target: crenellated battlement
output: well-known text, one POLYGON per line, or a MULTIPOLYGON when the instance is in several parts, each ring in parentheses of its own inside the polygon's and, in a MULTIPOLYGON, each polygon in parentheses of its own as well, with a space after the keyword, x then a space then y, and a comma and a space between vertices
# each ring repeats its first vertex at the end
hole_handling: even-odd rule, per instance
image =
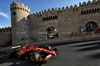
MULTIPOLYGON (((33 16, 37 16, 40 17, 44 14, 48 13, 51 14, 55 12, 58 13, 62 13, 64 11, 69 11, 67 10, 71 11, 69 10, 75 10, 73 11, 78 10, 78 8, 76 4, 73 6, 71 4, 70 9, 67 5, 65 9, 65 7, 60 8, 56 9, 58 8, 53 8, 46 10, 47 9, 40 11, 42 12, 37 12, 35 13, 37 14, 33 13, 33 16)), ((49 17, 53 16, 51 15, 47 16, 49 17)), ((55 16, 57 15, 52 15, 55 16)), ((43 17, 44 17, 44 16, 43 15, 43 17)))
POLYGON ((79 3, 79 7, 84 6, 82 7, 87 6, 93 6, 91 5, 95 4, 99 5, 100 1, 98 0, 92 0, 94 1, 82 2, 84 3, 79 3))
MULTIPOLYGON (((82 9, 87 8, 88 10, 89 6, 91 9, 91 7, 95 7, 99 5, 100 1, 100 0, 92 0, 94 1, 82 2, 84 3, 79 3, 79 7, 75 4, 74 6, 71 5, 70 7, 66 6, 66 8, 62 7, 63 8, 57 8, 59 9, 55 8, 56 9, 53 8, 46 10, 43 11, 38 13, 37 11, 36 14, 33 13, 34 16, 38 16, 38 17, 42 16, 42 15, 47 13, 52 14, 53 11, 54 13, 54 11, 58 13, 62 13, 64 11, 71 11, 69 10, 77 11, 80 6, 81 7, 85 7, 82 9), (95 4, 97 5, 94 5, 95 4)), ((53 15, 49 15, 48 17, 52 16, 53 15)), ((54 14, 54 16, 55 16, 55 15, 54 14)), ((44 17, 44 16, 43 15, 43 17, 44 17)), ((47 16, 46 15, 46 17, 47 17, 47 16)))
POLYGON ((37 14, 33 13, 33 16, 37 16, 40 17, 44 14, 49 13, 51 14, 53 12, 57 12, 57 9, 55 8, 56 9, 52 8, 47 10, 46 9, 41 11, 42 12, 37 12, 35 13, 37 14))
POLYGON ((10 6, 10 9, 11 11, 17 9, 23 10, 29 13, 30 13, 30 8, 28 8, 27 4, 26 6, 22 3, 20 6, 20 2, 15 3, 14 1, 10 6))
MULTIPOLYGON (((75 4, 74 6, 71 5, 70 7, 66 6, 66 8, 62 7, 63 8, 60 8, 56 9, 58 8, 53 8, 46 10, 46 9, 40 12, 36 12, 36 14, 33 13, 33 16, 41 17, 43 17, 41 16, 46 17, 48 16, 43 16, 45 14, 49 14, 48 17, 50 16, 56 16, 51 14, 55 12, 56 13, 62 13, 64 11, 68 11, 73 10, 74 11, 79 9, 77 8, 82 7, 84 8, 82 9, 87 8, 85 7, 89 8, 87 7, 97 6, 93 4, 95 4, 99 5, 100 1, 100 0, 92 0, 94 1, 82 2, 84 3, 79 3, 79 7, 75 4)), ((26 11, 29 13, 30 13, 30 7, 29 9, 27 5, 26 7, 23 3, 20 5, 20 2, 15 3, 14 1, 11 5, 11 10, 18 9, 26 11)), ((86 10, 87 9, 85 9, 85 10, 86 10)))
POLYGON ((3 28, 0 28, 0 33, 3 32, 11 32, 11 27, 7 27, 3 28))

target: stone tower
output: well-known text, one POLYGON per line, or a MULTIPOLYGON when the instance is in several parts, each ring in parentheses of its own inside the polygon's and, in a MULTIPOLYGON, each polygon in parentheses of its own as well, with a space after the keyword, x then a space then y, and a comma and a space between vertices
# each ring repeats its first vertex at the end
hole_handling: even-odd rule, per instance
POLYGON ((29 18, 30 12, 30 7, 29 9, 27 5, 26 7, 23 3, 20 5, 20 2, 15 3, 14 1, 10 6, 11 15, 11 19, 12 33, 12 44, 14 45, 27 43, 31 42, 30 28, 29 18))
POLYGON ((100 0, 97 0, 98 4, 99 6, 100 4, 100 0))

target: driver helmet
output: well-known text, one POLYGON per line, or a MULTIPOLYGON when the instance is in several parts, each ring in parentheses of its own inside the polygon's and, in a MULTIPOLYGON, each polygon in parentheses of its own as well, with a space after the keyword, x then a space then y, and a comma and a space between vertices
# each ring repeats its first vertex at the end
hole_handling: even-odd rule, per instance
POLYGON ((45 45, 46 48, 48 45, 45 45))
POLYGON ((26 44, 24 45, 28 46, 30 45, 26 44))

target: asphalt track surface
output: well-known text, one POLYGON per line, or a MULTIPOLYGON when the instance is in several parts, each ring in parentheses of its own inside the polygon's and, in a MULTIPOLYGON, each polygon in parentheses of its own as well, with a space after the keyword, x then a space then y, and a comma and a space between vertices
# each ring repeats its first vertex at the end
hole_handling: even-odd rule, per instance
POLYGON ((67 44, 55 46, 58 50, 58 54, 59 52, 58 56, 55 57, 50 60, 49 62, 45 63, 37 63, 32 65, 29 60, 23 60, 14 58, 8 59, 6 57, 5 52, 1 52, 0 55, 0 66, 100 66, 100 40, 98 40, 96 41, 83 42, 75 43, 70 43, 68 44, 67 42, 67 44))

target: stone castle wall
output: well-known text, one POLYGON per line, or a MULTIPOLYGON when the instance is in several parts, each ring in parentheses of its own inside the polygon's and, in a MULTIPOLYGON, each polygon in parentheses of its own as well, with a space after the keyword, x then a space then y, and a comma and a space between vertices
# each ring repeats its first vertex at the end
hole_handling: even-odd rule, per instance
POLYGON ((11 35, 12 37, 11 32, 11 28, 9 27, 7 28, 1 28, 0 31, 0 47, 2 47, 12 45, 12 40, 11 35))
POLYGON ((92 21, 96 23, 98 26, 99 29, 100 27, 100 21, 99 17, 100 13, 100 0, 93 0, 91 3, 91 1, 81 3, 79 3, 79 7, 76 5, 73 6, 75 7, 71 6, 70 7, 69 9, 68 5, 66 8, 62 7, 62 9, 60 8, 57 9, 57 8, 48 9, 48 11, 45 10, 41 12, 34 14, 34 13, 30 16, 31 30, 32 39, 36 40, 40 40, 39 39, 41 36, 44 41, 45 38, 47 30, 46 32, 46 30, 50 27, 52 26, 53 27, 57 29, 59 37, 62 38, 69 36, 72 32, 76 33, 75 32, 79 33, 81 32, 80 28, 81 26, 84 27, 87 23, 92 21), (41 32, 44 32, 44 34, 42 33, 41 35, 41 32))
POLYGON ((99 20, 100 14, 100 0, 93 0, 91 3, 91 1, 81 3, 79 3, 79 8, 77 5, 71 6, 70 7, 66 6, 66 8, 62 7, 63 8, 53 8, 50 10, 51 9, 45 10, 44 11, 34 14, 35 13, 31 14, 30 13, 30 7, 29 9, 27 5, 26 7, 23 3, 21 5, 19 2, 15 3, 13 2, 10 6, 11 14, 11 18, 12 32, 10 31, 6 32, 2 32, 7 29, 5 28, 6 29, 1 29, 2 33, 1 31, 0 34, 2 37, 0 37, 0 41, 1 43, 0 45, 7 45, 8 42, 8 45, 11 41, 12 39, 12 43, 13 45, 27 43, 39 41, 40 37, 42 41, 43 40, 46 40, 47 29, 50 27, 52 27, 56 28, 58 32, 59 38, 64 38, 68 36, 73 32, 75 33, 75 32, 79 33, 81 32, 80 29, 81 25, 83 28, 87 23, 91 21, 96 23, 97 24, 99 29, 100 29, 100 18, 99 20))

